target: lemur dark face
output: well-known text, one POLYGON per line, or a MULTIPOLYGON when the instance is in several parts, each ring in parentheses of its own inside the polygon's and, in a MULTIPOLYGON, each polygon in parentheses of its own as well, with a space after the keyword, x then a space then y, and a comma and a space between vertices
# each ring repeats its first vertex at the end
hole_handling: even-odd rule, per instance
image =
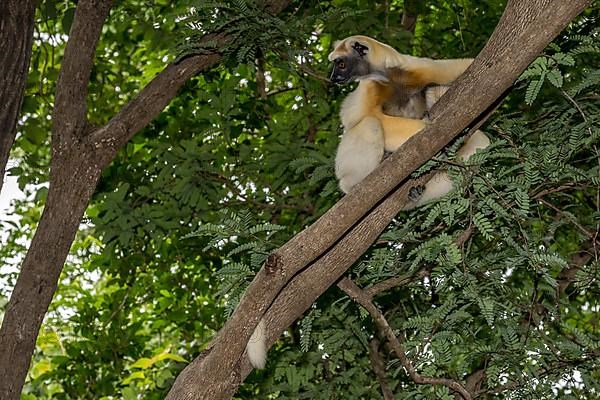
POLYGON ((349 54, 338 57, 333 61, 334 65, 330 78, 331 83, 343 84, 348 83, 356 79, 369 74, 371 69, 369 63, 365 57, 368 51, 368 47, 357 42, 352 46, 352 50, 349 54))

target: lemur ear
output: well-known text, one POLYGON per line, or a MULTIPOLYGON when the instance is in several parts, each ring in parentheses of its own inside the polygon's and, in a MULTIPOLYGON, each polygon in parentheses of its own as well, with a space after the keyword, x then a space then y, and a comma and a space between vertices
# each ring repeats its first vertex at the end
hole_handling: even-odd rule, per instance
POLYGON ((355 42, 352 46, 353 49, 358 53, 360 57, 364 57, 367 53, 369 49, 367 46, 363 45, 358 42, 355 42))

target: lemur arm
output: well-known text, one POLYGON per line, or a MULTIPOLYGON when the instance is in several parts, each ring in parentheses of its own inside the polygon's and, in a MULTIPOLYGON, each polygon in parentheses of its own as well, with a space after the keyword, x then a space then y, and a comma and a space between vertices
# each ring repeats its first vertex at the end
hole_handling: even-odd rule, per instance
POLYGON ((472 63, 473 59, 459 59, 437 60, 426 58, 421 58, 403 55, 399 64, 388 68, 401 68, 408 76, 409 81, 415 85, 423 87, 432 84, 446 85, 451 83, 463 73, 468 67, 472 63))

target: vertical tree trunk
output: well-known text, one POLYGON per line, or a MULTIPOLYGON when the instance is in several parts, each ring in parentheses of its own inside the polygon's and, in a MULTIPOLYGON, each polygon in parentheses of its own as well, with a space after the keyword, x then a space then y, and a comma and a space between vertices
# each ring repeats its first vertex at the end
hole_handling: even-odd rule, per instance
POLYGON ((10 151, 16 135, 16 126, 19 113, 22 105, 29 64, 31 55, 31 49, 34 24, 35 0, 1 0, 0 5, 0 54, 4 55, 0 59, 0 187, 1 192, 4 180, 5 171, 10 151))
POLYGON ((14 290, 8 304, 0 332, 0 399, 5 400, 19 399, 35 346, 37 335, 45 314, 56 290, 63 264, 70 249, 89 198, 93 192, 100 173, 87 159, 85 151, 73 151, 69 157, 53 160, 53 175, 44 211, 23 264, 14 290))

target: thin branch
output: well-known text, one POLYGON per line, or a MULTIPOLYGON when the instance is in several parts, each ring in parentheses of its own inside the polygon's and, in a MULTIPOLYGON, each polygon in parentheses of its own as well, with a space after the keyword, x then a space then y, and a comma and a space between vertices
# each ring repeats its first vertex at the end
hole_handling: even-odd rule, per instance
POLYGON ((419 274, 412 273, 400 276, 389 278, 375 284, 364 290, 366 296, 371 299, 378 294, 385 291, 398 286, 403 286, 411 282, 417 277, 419 277, 423 275, 421 271, 419 274))
MULTIPOLYGON (((574 189, 585 189, 589 186, 585 185, 577 185, 571 182, 565 184, 558 187, 542 190, 534 194, 530 194, 531 197, 535 199, 539 199, 549 194, 563 192, 574 189)), ((542 186, 544 185, 539 185, 542 186)))
POLYGON ((590 231, 582 225, 573 217, 567 214, 563 211, 551 203, 540 197, 536 199, 568 220, 574 225, 591 240, 596 240, 595 233, 590 231))
POLYGON ((457 238, 455 242, 458 247, 462 247, 467 240, 471 237, 475 230, 475 228, 473 225, 469 225, 457 238))
POLYGON ((381 388, 384 400, 393 400, 394 398, 393 393, 389 387, 385 373, 385 366, 384 361, 379 351, 379 341, 375 338, 369 342, 369 356, 373 370, 375 373, 381 388))
MULTIPOLYGON (((586 359, 582 358, 577 360, 567 361, 560 361, 543 368, 531 374, 531 376, 536 378, 534 380, 539 380, 556 372, 564 373, 565 368, 572 367, 570 368, 576 367, 587 362, 592 362, 595 358, 592 354, 592 358, 586 359)), ((484 394, 499 394, 511 390, 515 390, 524 385, 532 385, 533 378, 531 380, 522 382, 513 380, 493 388, 480 390, 476 394, 476 398, 484 394)))
POLYGON ((460 382, 450 379, 425 376, 418 373, 407 356, 405 351, 402 345, 394 333, 393 330, 383 315, 373 303, 367 293, 362 290, 350 279, 345 277, 338 283, 338 287, 344 291, 347 295, 368 311, 379 330, 382 335, 385 336, 397 357, 408 374, 416 384, 442 385, 461 395, 464 400, 471 400, 472 396, 460 382))
POLYGON ((296 90, 300 90, 300 88, 298 87, 282 87, 284 88, 277 89, 270 91, 267 92, 267 96, 269 97, 274 96, 291 91, 296 90))
MULTIPOLYGON (((418 15, 416 11, 416 3, 420 0, 405 0, 404 5, 404 9, 402 14, 401 23, 402 26, 405 30, 414 34, 418 15)), ((386 1, 386 8, 388 12, 386 12, 386 18, 385 25, 386 31, 389 28, 388 19, 389 6, 386 1)))
MULTIPOLYGON (((192 77, 216 64, 222 57, 217 53, 198 55, 187 58, 176 64, 170 64, 140 91, 138 95, 122 108, 107 124, 90 135, 88 139, 90 143, 99 150, 106 150, 101 164, 108 164, 118 149, 128 142, 131 137, 156 117, 170 102, 175 96, 182 85, 192 77)), ((213 36, 204 40, 210 41, 214 40, 221 44, 226 40, 223 36, 213 36)))
POLYGON ((261 100, 267 100, 267 92, 265 72, 265 62, 264 55, 258 49, 257 51, 258 53, 256 57, 256 71, 255 76, 257 92, 261 100))

